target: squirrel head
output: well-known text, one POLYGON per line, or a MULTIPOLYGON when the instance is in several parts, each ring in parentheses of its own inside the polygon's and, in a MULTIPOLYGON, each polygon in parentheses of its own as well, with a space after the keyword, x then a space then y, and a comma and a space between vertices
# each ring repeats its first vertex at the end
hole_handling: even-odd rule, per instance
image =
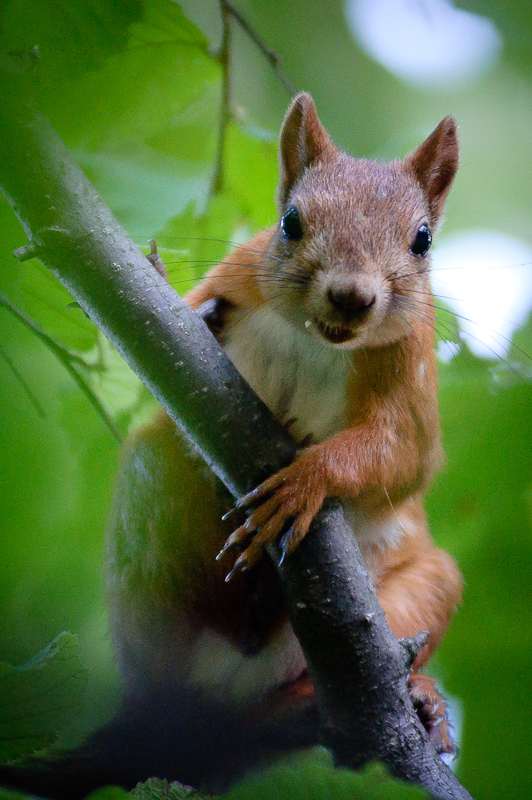
POLYGON ((329 346, 344 349, 379 346, 401 339, 428 318, 430 245, 441 218, 445 200, 458 166, 458 145, 455 120, 445 117, 430 136, 404 160, 385 163, 353 158, 335 146, 319 119, 311 96, 303 92, 294 99, 285 117, 280 136, 280 178, 278 195, 281 218, 270 242, 268 254, 275 281, 266 276, 259 278, 264 293, 279 313, 297 327, 320 339, 329 346))

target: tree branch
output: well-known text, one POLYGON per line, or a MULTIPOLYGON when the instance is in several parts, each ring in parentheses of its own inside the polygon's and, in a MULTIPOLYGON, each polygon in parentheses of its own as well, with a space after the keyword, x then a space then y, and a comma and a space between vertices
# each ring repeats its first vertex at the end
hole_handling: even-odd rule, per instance
MULTIPOLYGON (((25 95, 20 76, 9 59, 0 60, 0 185, 23 226, 36 255, 56 275, 115 346, 237 499, 270 473, 292 460, 296 445, 250 389, 199 318, 187 306, 127 236, 76 164, 46 118, 19 99, 25 95)), ((370 582, 356 541, 345 520, 339 503, 327 503, 300 548, 279 568, 292 623, 302 645, 316 689, 326 744, 331 747, 338 764, 356 768, 370 758, 381 758, 395 775, 421 784, 438 800, 465 800, 470 796, 436 754, 412 709, 405 684, 414 645, 404 646, 391 635, 370 582)))

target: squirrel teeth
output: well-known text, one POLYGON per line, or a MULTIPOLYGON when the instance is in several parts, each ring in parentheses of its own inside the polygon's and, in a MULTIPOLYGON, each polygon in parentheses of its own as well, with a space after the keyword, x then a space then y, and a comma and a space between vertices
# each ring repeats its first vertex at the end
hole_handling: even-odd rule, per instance
POLYGON ((355 334, 351 329, 330 325, 317 320, 316 326, 321 334, 329 341, 334 344, 341 344, 354 338, 355 334))

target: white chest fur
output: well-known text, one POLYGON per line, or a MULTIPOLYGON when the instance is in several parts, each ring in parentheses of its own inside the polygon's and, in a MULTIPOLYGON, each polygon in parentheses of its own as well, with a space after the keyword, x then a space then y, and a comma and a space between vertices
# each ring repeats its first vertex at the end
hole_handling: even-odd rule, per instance
MULTIPOLYGON (((241 311, 227 331, 224 344, 226 352, 243 376, 281 422, 295 421, 289 429, 298 442, 310 435, 313 443, 318 443, 346 427, 346 385, 352 365, 345 352, 332 349, 311 336, 296 330, 277 313, 264 309, 252 313, 241 311)), ((211 630, 204 630, 189 647, 189 679, 193 684, 207 688, 222 700, 234 703, 263 695, 265 691, 293 681, 305 668, 304 656, 290 624, 286 623, 277 633, 268 646, 251 658, 245 656, 222 636, 211 630)), ((369 556, 368 565, 371 575, 375 577, 376 548, 396 545, 403 535, 403 527, 395 512, 385 513, 378 519, 371 519, 347 502, 346 507, 347 517, 357 535, 363 552, 369 556)))
POLYGON ((310 335, 298 331, 273 310, 265 309, 252 312, 241 311, 228 330, 225 345, 226 352, 243 376, 281 422, 295 420, 289 429, 297 442, 311 435, 311 443, 317 443, 345 428, 346 384, 351 364, 346 353, 332 349, 310 335))
MULTIPOLYGON (((289 432, 299 443, 311 434, 311 444, 323 441, 346 427, 346 389, 349 373, 354 367, 347 353, 328 347, 312 336, 298 331, 274 311, 264 309, 251 313, 243 311, 230 327, 225 344, 226 352, 248 382, 282 423, 296 419, 289 432)), ((391 507, 376 518, 359 510, 347 497, 342 497, 346 516, 357 538, 372 578, 375 578, 374 565, 377 551, 398 545, 408 531, 408 518, 403 519, 401 506, 391 507)))

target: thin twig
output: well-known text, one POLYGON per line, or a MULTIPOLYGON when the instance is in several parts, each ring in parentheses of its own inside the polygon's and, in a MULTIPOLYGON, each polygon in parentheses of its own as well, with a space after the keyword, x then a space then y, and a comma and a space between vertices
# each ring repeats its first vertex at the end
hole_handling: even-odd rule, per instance
POLYGON ((268 61, 280 81, 289 95, 292 96, 298 92, 284 70, 282 64, 282 60, 278 53, 269 47, 258 33, 242 15, 229 0, 222 0, 222 5, 226 10, 238 23, 242 29, 259 49, 268 61))
MULTIPOLYGON (((4 294, 0 292, 0 306, 2 306, 39 338, 42 343, 49 349, 60 362, 87 398, 115 439, 120 443, 121 437, 109 414, 80 371, 80 368, 90 371, 91 367, 84 360, 61 345, 51 337, 34 322, 21 312, 4 294)), ((5 359, 7 354, 3 354, 5 359)))
POLYGON ((232 116, 231 79, 230 75, 231 57, 231 18, 235 20, 268 61, 290 97, 296 93, 296 88, 286 74, 282 66, 282 59, 273 49, 269 47, 258 33, 242 15, 229 0, 220 0, 220 5, 222 24, 222 40, 216 57, 221 69, 222 77, 218 135, 214 168, 209 195, 219 194, 223 190, 224 184, 224 152, 228 125, 232 116))
POLYGON ((214 169, 211 184, 210 195, 219 194, 223 190, 224 182, 224 154, 227 130, 231 115, 230 59, 230 41, 231 37, 230 20, 230 13, 225 0, 221 0, 222 32, 222 38, 219 50, 217 54, 217 59, 220 65, 222 76, 218 137, 214 169))

